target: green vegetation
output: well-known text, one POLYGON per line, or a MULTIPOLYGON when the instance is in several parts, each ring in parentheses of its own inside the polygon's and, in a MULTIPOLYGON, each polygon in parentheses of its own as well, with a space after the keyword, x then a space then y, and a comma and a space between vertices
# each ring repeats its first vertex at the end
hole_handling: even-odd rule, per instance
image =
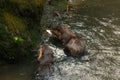
POLYGON ((1 59, 8 62, 16 62, 21 61, 26 58, 30 58, 33 54, 34 53, 30 51, 33 49, 34 49, 39 39, 39 41, 41 40, 42 32, 43 28, 40 26, 40 22, 42 14, 43 8, 45 1, 46 0, 0 0, 0 59, 1 59))

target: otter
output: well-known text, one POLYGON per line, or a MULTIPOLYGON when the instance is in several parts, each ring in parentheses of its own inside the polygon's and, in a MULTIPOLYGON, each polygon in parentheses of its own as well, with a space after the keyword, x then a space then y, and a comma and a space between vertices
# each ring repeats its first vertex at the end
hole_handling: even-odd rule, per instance
POLYGON ((46 44, 41 44, 40 47, 39 55, 37 59, 39 63, 39 66, 37 70, 36 74, 39 74, 35 77, 41 77, 41 78, 52 74, 53 70, 53 66, 52 68, 53 62, 53 52, 51 48, 46 44))
POLYGON ((53 52, 51 48, 47 45, 46 44, 42 44, 41 46, 40 44, 40 50, 38 58, 38 63, 39 61, 41 65, 51 64, 53 61, 53 52))
POLYGON ((64 24, 62 24, 58 26, 49 30, 46 30, 48 33, 52 35, 52 34, 56 36, 59 40, 62 40, 60 41, 64 44, 68 43, 68 41, 72 38, 70 37, 75 37, 76 35, 72 30, 67 27, 69 25, 64 24))
POLYGON ((48 33, 52 35, 52 34, 56 36, 63 44, 64 45, 64 49, 63 49, 65 54, 68 56, 71 56, 75 58, 80 57, 85 54, 86 50, 84 40, 82 39, 83 38, 77 35, 69 28, 68 29, 68 25, 64 24, 62 24, 54 28, 46 30, 48 33))
POLYGON ((68 0, 68 3, 66 7, 66 13, 69 13, 70 9, 72 6, 73 5, 73 1, 72 0, 68 0))
POLYGON ((78 36, 74 37, 72 37, 65 46, 65 48, 63 49, 65 53, 67 56, 71 56, 75 58, 79 58, 86 54, 86 51, 85 44, 82 38, 78 36))

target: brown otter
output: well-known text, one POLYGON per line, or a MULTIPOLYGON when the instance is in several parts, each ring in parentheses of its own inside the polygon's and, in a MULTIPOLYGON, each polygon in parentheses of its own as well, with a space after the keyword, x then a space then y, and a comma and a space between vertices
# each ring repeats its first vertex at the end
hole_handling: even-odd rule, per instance
POLYGON ((53 70, 52 68, 53 60, 53 52, 51 48, 47 45, 46 44, 42 44, 41 46, 40 44, 40 50, 38 58, 39 64, 40 62, 39 66, 38 71, 37 71, 40 76, 46 76, 51 74, 53 70))
POLYGON ((68 28, 68 25, 64 24, 61 25, 56 27, 50 30, 47 30, 47 32, 51 34, 56 35, 57 38, 62 41, 65 47, 64 46, 64 51, 67 56, 78 57, 80 57, 85 54, 85 46, 84 41, 81 37, 76 35, 72 30, 68 28))
POLYGON ((73 1, 72 0, 68 0, 68 3, 66 7, 66 13, 69 13, 70 8, 72 7, 73 1))
POLYGON ((63 24, 62 24, 58 26, 54 28, 53 28, 50 30, 46 30, 49 34, 53 34, 54 35, 60 40, 64 43, 62 44, 66 44, 71 38, 71 37, 75 37, 76 35, 72 30, 67 27, 69 25, 63 24))
POLYGON ((75 57, 79 58, 83 55, 85 54, 86 50, 85 51, 85 46, 84 42, 82 38, 78 36, 74 37, 72 37, 65 46, 64 51, 67 56, 71 56, 75 58, 77 58, 75 57))

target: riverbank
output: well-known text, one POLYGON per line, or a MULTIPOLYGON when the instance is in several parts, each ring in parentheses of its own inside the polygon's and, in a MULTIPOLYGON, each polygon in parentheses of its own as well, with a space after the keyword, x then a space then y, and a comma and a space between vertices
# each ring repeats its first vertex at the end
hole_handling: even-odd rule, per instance
POLYGON ((22 61, 23 61, 27 58, 31 58, 34 54, 33 50, 36 48, 38 39, 40 40, 42 38, 38 37, 42 35, 42 27, 40 25, 41 18, 43 10, 43 5, 44 7, 45 1, 43 0, 33 0, 30 2, 27 0, 19 0, 21 1, 15 0, 0 0, 0 38, 1 36, 0 45, 0 59, 1 59, 9 63, 16 63, 22 61))

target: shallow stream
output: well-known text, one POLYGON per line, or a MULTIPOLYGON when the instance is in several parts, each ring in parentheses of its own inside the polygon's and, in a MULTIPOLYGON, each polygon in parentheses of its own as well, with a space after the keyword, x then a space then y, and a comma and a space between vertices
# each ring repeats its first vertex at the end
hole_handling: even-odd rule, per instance
MULTIPOLYGON (((46 77, 45 80, 47 79, 50 80, 120 80, 120 0, 95 0, 91 1, 85 0, 83 1, 86 1, 84 7, 79 5, 76 6, 75 9, 71 9, 69 16, 65 19, 63 23, 65 23, 69 25, 71 29, 77 33, 79 35, 83 37, 86 43, 87 49, 89 53, 90 54, 86 57, 90 58, 88 62, 84 62, 68 57, 65 56, 61 48, 57 47, 53 44, 50 44, 50 46, 53 50, 55 54, 54 55, 55 60, 54 65, 54 72, 51 77, 46 77), (93 2, 96 1, 98 2, 93 2)), ((23 66, 14 65, 16 66, 5 67, 1 67, 0 72, 0 80, 30 80, 31 77, 30 77, 34 67, 26 66, 27 67, 23 66)), ((80 5, 81 4, 83 0, 82 0, 81 1, 80 5)))

